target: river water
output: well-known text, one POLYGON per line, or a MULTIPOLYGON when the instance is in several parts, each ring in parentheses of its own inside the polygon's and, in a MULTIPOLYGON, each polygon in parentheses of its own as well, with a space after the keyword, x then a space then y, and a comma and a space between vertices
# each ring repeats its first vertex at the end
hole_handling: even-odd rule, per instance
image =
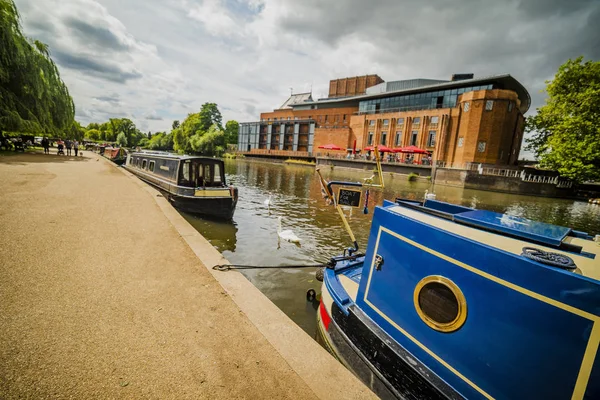
MULTIPOLYGON (((312 264, 327 261, 330 256, 337 255, 352 244, 334 208, 324 203, 314 166, 277 164, 240 160, 226 160, 227 182, 238 187, 240 196, 233 222, 225 223, 205 220, 184 214, 185 218, 233 264, 258 265, 312 264), (300 246, 287 242, 278 243, 278 216, 282 216, 282 230, 291 229, 301 240, 300 246), (271 206, 267 207, 264 203, 271 196, 271 206)), ((361 209, 345 210, 362 252, 367 244, 374 204, 382 204, 383 199, 393 200, 397 197, 422 200, 425 190, 435 193, 438 200, 480 209, 486 209, 569 227, 593 234, 600 234, 600 206, 578 201, 506 194, 441 186, 423 182, 408 182, 406 176, 385 174, 385 188, 383 192, 370 190, 371 206, 366 216, 361 209)), ((312 288, 320 293, 320 283, 315 278, 315 269, 258 269, 241 271, 249 280, 304 330, 314 337, 316 330, 316 302, 306 302, 306 292, 312 288)), ((320 169, 326 180, 358 181, 370 176, 373 172, 327 167, 320 169)))

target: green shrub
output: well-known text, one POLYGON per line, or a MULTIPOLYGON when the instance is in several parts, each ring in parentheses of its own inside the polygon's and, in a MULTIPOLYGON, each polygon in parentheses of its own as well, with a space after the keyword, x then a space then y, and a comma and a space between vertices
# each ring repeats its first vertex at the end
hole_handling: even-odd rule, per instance
POLYGON ((419 176, 419 175, 414 173, 410 173, 407 178, 409 182, 413 182, 417 180, 419 176))

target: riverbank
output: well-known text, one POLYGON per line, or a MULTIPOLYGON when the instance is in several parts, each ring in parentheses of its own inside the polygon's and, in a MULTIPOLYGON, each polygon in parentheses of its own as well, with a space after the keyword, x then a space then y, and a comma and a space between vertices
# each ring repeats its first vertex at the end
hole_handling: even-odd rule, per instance
POLYGON ((27 154, 0 158, 0 200, 3 206, 0 216, 0 283, 0 398, 34 397, 83 398, 104 397, 211 398, 369 398, 372 394, 344 368, 295 325, 242 276, 236 272, 216 273, 209 268, 216 263, 227 261, 155 191, 95 154, 86 152, 82 158, 27 154))

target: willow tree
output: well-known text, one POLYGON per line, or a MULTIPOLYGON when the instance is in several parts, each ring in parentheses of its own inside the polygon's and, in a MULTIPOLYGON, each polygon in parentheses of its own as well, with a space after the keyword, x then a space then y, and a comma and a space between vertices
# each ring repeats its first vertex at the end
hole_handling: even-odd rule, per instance
POLYGON ((50 53, 47 45, 39 41, 27 38, 22 32, 19 13, 13 0, 0 0, 0 70, 0 130, 16 132, 43 133, 58 135, 70 135, 73 129, 75 108, 72 100, 55 64, 50 57, 50 53))

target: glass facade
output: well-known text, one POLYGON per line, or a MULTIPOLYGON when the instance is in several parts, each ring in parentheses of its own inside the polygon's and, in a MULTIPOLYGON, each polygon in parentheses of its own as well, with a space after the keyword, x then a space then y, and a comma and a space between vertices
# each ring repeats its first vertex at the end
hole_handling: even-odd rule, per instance
POLYGON ((458 95, 471 91, 482 90, 489 90, 493 89, 493 84, 476 86, 437 91, 428 92, 374 99, 359 102, 359 112, 364 113, 370 113, 383 112, 386 110, 394 111, 395 110, 403 111, 423 109, 451 108, 456 106, 458 95))

